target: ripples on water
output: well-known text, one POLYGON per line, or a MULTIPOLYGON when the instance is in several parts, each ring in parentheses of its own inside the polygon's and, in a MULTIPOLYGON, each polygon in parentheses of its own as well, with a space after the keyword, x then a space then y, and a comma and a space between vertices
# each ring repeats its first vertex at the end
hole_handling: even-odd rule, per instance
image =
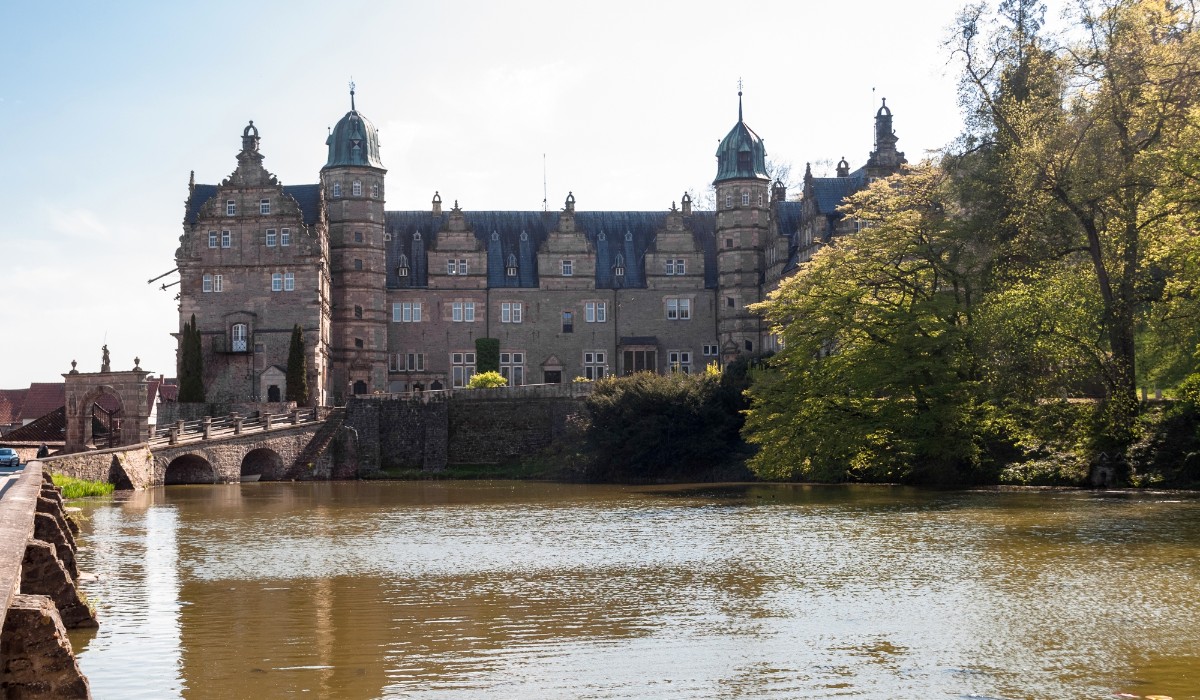
POLYGON ((378 482, 171 487, 88 507, 80 566, 99 575, 85 587, 98 600, 101 630, 73 638, 96 698, 453 697, 673 698, 820 697, 871 698, 1100 698, 1122 693, 1200 697, 1200 500, 1180 497, 1097 498, 1087 493, 926 492, 886 487, 612 487, 500 482, 378 482))

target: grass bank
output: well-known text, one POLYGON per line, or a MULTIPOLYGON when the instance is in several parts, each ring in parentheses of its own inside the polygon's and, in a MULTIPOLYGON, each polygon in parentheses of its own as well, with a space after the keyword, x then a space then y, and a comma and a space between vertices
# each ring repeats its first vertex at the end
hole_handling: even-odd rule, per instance
POLYGON ((52 483, 60 488, 65 499, 72 499, 88 497, 110 495, 114 490, 114 485, 109 483, 83 480, 60 474, 52 474, 52 483))

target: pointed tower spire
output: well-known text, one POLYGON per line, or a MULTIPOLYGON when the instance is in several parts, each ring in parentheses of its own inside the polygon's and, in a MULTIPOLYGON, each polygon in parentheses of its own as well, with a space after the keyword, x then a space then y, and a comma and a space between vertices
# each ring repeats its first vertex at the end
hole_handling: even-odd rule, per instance
POLYGON ((742 80, 739 76, 738 85, 739 109, 738 121, 741 122, 743 121, 743 110, 742 106, 743 84, 742 80))

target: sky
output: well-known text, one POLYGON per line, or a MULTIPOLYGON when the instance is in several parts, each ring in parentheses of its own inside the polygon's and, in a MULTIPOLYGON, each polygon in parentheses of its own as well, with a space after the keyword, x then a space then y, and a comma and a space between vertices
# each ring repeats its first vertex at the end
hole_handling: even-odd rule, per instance
POLYGON ((136 356, 145 370, 175 375, 176 288, 146 281, 174 269, 190 171, 199 183, 217 184, 234 170, 242 130, 251 119, 260 130, 265 166, 286 185, 316 183, 326 156, 326 131, 349 110, 348 82, 356 83, 356 107, 379 128, 388 210, 425 209, 436 191, 465 210, 521 210, 558 209, 571 191, 580 210, 667 210, 685 191, 704 192, 715 175, 717 143, 737 121, 738 80, 743 81, 745 122, 764 139, 769 159, 789 166, 797 182, 809 161, 821 176, 843 155, 856 169, 873 147, 873 118, 882 98, 887 98, 901 150, 914 162, 948 145, 961 130, 956 68, 944 44, 962 0, 815 2, 809 0, 653 2, 400 2, 357 4, 307 2, 115 2, 5 3, 0 16, 0 208, 0 388, 20 388, 34 381, 59 381, 75 359, 81 371, 99 371, 102 345, 108 344, 114 369, 131 369, 136 356))

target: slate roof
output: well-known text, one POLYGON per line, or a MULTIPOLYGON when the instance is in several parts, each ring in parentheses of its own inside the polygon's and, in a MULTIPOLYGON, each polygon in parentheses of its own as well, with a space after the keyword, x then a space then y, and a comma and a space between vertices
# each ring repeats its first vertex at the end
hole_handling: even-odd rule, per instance
POLYGON ((64 405, 42 416, 29 424, 16 429, 0 438, 5 444, 22 442, 33 443, 63 443, 65 439, 66 421, 64 405))
POLYGON ((865 186, 865 174, 861 168, 847 177, 819 178, 812 178, 812 188, 816 207, 819 213, 826 215, 836 214, 836 208, 841 205, 845 198, 865 186))
MULTIPOLYGON (((295 199, 301 209, 303 221, 306 226, 311 226, 317 221, 320 210, 320 184, 309 184, 307 185, 283 185, 283 192, 295 199)), ((197 223, 201 209, 218 191, 218 185, 196 184, 186 204, 186 210, 184 223, 189 225, 197 223)))
MULTIPOLYGON (((466 223, 488 254, 488 286, 493 287, 538 287, 537 252, 558 224, 558 212, 528 211, 475 211, 462 213, 466 223), (518 277, 507 277, 505 269, 511 255, 516 258, 518 277)), ((644 257, 647 251, 654 250, 657 232, 665 227, 667 212, 614 211, 610 212, 575 212, 575 228, 588 239, 597 253, 596 287, 601 288, 645 288, 644 257), (613 273, 619 255, 627 272, 622 279, 613 273)), ((424 253, 433 247, 438 235, 447 228, 450 214, 446 212, 436 216, 427 211, 386 211, 385 225, 392 238, 387 248, 387 283, 390 288, 422 287, 426 285, 428 271, 423 269, 424 253), (410 274, 406 279, 396 273, 401 254, 409 261, 410 274)), ((685 228, 692 232, 705 257, 705 287, 716 287, 715 212, 695 212, 683 220, 685 228)))

